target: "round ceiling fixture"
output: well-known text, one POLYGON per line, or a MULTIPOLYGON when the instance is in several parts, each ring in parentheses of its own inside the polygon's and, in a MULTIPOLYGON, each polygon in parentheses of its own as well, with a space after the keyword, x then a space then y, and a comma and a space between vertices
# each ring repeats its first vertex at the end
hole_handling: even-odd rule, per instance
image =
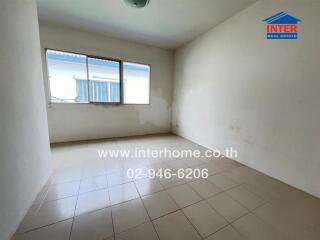
POLYGON ((142 8, 146 6, 147 6, 150 1, 151 0, 124 0, 126 4, 132 7, 138 8, 142 8))

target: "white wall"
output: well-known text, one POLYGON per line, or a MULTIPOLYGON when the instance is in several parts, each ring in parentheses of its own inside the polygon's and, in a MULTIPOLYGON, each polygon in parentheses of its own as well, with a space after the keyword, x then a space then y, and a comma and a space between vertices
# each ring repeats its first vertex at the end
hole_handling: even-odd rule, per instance
POLYGON ((173 112, 173 128, 176 133, 193 141, 211 148, 223 149, 231 146, 239 151, 239 161, 254 168, 303 190, 320 197, 320 161, 318 153, 320 134, 320 83, 319 79, 320 71, 320 1, 314 0, 267 0, 258 2, 218 26, 177 51, 175 57, 175 78, 173 112), (302 20, 299 32, 299 39, 295 41, 279 40, 270 41, 265 39, 265 25, 261 20, 280 11, 285 11, 302 20))
MULTIPOLYGON (((168 132, 171 128, 172 77, 173 73, 173 53, 169 51, 145 45, 134 43, 74 29, 50 24, 46 22, 40 22, 40 35, 42 48, 50 48, 58 50, 87 54, 124 60, 147 64, 151 64, 151 92, 150 105, 133 105, 109 106, 82 104, 53 104, 47 108, 48 116, 50 138, 51 142, 58 142, 104 138, 121 136, 140 135, 153 133, 168 132)), ((49 99, 47 72, 44 70, 45 81, 47 92, 47 99, 49 99)), ((46 69, 45 62, 44 69, 46 69)))
POLYGON ((37 12, 35 1, 31 0, 0 0, 0 7, 0 120, 0 240, 9 239, 15 230, 50 174, 50 153, 44 90, 43 83, 37 12))

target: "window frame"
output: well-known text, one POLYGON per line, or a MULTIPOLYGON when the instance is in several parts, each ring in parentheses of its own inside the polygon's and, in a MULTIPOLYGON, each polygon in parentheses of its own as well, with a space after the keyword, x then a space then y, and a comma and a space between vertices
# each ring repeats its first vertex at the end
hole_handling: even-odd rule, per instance
POLYGON ((80 105, 84 104, 99 105, 151 105, 151 64, 148 64, 144 63, 125 60, 99 56, 88 54, 76 52, 65 50, 60 50, 52 48, 44 48, 45 52, 44 51, 45 57, 45 61, 47 73, 47 79, 49 94, 49 105, 56 104, 60 105, 61 104, 71 104, 80 105), (57 51, 67 53, 82 55, 86 56, 86 72, 88 84, 88 102, 81 102, 77 103, 69 102, 52 102, 51 99, 51 93, 49 73, 49 68, 47 56, 47 51, 51 51, 57 51), (90 101, 90 86, 89 71, 88 58, 92 58, 110 61, 118 62, 119 64, 119 74, 120 101, 118 102, 102 102, 90 101), (147 103, 124 103, 123 81, 124 77, 123 68, 123 64, 124 62, 128 63, 139 64, 147 66, 149 66, 149 102, 147 103))
POLYGON ((122 85, 121 68, 121 64, 122 66, 121 60, 118 60, 109 58, 92 56, 93 55, 82 54, 86 56, 87 73, 88 85, 88 99, 89 99, 88 103, 83 103, 85 104, 104 105, 121 105, 123 101, 122 100, 122 89, 123 83, 122 85), (90 81, 93 81, 88 77, 90 76, 89 71, 89 58, 93 58, 98 59, 109 61, 118 62, 119 64, 119 87, 120 101, 118 102, 105 102, 91 101, 90 98, 90 81))

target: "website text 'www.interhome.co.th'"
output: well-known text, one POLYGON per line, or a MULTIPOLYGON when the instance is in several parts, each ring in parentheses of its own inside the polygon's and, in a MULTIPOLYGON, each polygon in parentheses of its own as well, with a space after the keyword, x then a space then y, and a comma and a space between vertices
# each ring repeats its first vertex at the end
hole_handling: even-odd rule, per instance
POLYGON ((192 158, 221 158, 225 157, 233 159, 237 158, 238 154, 237 150, 233 149, 232 147, 228 147, 224 149, 224 151, 215 150, 211 150, 201 151, 197 149, 193 150, 189 149, 182 149, 184 150, 176 149, 170 149, 165 147, 160 149, 144 148, 142 149, 136 148, 132 150, 130 149, 102 149, 98 150, 98 156, 101 158, 146 158, 150 159, 155 158, 171 158, 175 159, 192 158))

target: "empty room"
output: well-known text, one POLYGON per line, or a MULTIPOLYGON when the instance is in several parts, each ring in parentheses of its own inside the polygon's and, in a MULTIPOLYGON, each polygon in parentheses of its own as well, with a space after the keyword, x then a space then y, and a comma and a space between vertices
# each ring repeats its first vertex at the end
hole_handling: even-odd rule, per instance
POLYGON ((316 0, 0 0, 0 240, 320 240, 320 158, 317 154, 320 143, 320 1, 316 0))

